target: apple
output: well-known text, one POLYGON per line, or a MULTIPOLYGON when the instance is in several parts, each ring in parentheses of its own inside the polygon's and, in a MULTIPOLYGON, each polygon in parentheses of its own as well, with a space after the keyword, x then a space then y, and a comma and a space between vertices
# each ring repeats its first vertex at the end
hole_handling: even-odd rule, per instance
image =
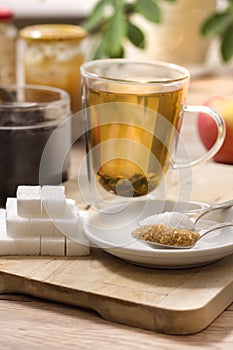
MULTIPOLYGON (((226 136, 223 145, 214 157, 214 161, 222 163, 233 164, 233 96, 227 97, 216 96, 211 98, 204 103, 204 105, 208 106, 220 114, 224 120, 226 125, 226 136)), ((217 137, 217 127, 213 119, 208 115, 201 113, 198 116, 198 132, 202 142, 206 149, 209 150, 213 145, 217 137)))

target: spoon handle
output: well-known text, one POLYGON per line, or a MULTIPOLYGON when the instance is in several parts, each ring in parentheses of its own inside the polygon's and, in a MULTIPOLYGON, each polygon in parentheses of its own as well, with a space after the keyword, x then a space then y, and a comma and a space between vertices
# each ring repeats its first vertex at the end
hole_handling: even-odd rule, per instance
POLYGON ((200 235, 196 242, 201 239, 206 235, 211 232, 217 229, 219 229, 227 227, 233 226, 233 222, 225 222, 227 223, 218 224, 214 225, 207 229, 202 230, 200 231, 200 235))
POLYGON ((211 206, 203 211, 195 220, 194 222, 194 226, 196 224, 198 220, 206 214, 213 210, 221 209, 225 209, 229 208, 233 206, 233 200, 229 200, 229 201, 224 202, 211 206))

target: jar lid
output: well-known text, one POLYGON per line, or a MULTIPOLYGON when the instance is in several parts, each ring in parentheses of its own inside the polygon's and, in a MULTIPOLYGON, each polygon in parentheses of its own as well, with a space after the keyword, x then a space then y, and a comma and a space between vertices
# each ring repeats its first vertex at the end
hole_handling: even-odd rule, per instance
POLYGON ((14 15, 11 9, 7 7, 3 6, 0 6, 0 20, 11 20, 14 16, 14 15))
POLYGON ((87 33, 84 29, 79 26, 74 25, 60 24, 44 24, 40 25, 28 26, 20 30, 20 37, 26 40, 33 41, 49 41, 56 40, 54 41, 71 40, 77 40, 79 41, 86 37, 87 33))

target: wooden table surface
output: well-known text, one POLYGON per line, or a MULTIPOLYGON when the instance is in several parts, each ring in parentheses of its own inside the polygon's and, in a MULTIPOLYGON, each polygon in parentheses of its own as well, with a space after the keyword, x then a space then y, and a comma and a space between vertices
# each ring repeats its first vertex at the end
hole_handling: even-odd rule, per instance
MULTIPOLYGON (((233 303, 207 328, 198 334, 187 336, 175 336, 156 333, 106 321, 94 312, 56 303, 19 295, 0 295, 0 349, 24 350, 31 349, 94 349, 150 349, 154 348, 161 349, 199 349, 202 345, 206 349, 233 349, 233 303)), ((228 93, 233 89, 232 78, 218 78, 213 77, 200 80, 194 80, 191 84, 189 101, 193 103, 201 103, 210 96, 218 94, 228 93)), ((227 183, 220 184, 219 188, 211 188, 211 200, 228 199, 232 198, 232 192, 227 191, 227 183)), ((184 136, 189 140, 191 152, 198 153, 201 149, 200 145, 196 142, 194 134, 186 122, 184 126, 184 136)), ((72 166, 71 173, 75 174, 79 161, 80 144, 74 148, 72 155, 72 166)), ((206 200, 206 194, 203 190, 203 198, 195 198, 195 186, 207 187, 199 180, 194 185, 192 197, 197 200, 206 200)), ((225 167, 219 164, 217 168, 220 172, 227 168, 229 182, 232 178, 232 166, 225 167)), ((211 161, 205 166, 210 169, 215 169, 215 164, 211 161)))

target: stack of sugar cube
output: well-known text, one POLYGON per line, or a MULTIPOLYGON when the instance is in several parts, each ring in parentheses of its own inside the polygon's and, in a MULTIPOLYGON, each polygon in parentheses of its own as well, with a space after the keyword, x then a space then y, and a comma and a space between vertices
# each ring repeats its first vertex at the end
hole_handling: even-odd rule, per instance
POLYGON ((6 209, 0 209, 0 255, 36 255, 59 256, 84 256, 90 254, 90 246, 82 230, 82 221, 74 200, 66 199, 64 186, 18 186, 17 191, 16 198, 7 198, 6 209))

